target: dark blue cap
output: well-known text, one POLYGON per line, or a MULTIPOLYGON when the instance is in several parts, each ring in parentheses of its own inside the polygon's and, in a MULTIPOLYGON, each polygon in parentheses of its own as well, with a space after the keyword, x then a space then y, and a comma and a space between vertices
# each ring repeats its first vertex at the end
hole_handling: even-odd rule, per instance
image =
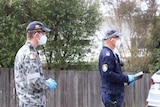
POLYGON ((44 31, 45 32, 50 32, 51 30, 50 29, 45 27, 41 22, 37 21, 32 21, 34 22, 29 23, 26 29, 26 32, 34 30, 36 30, 40 29, 44 31))
POLYGON ((115 36, 119 37, 122 36, 122 33, 118 33, 117 31, 113 29, 110 29, 106 31, 105 34, 104 39, 107 39, 113 37, 117 37, 115 36))

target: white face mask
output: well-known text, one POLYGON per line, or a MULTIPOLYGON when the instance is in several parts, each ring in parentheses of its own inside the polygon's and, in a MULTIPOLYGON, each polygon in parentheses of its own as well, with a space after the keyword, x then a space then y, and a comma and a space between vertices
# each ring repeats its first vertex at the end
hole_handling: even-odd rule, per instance
POLYGON ((116 49, 117 48, 120 48, 121 44, 121 43, 120 39, 118 39, 115 44, 116 49))
POLYGON ((38 38, 38 45, 42 45, 46 44, 47 40, 47 38, 45 34, 44 35, 43 34, 39 40, 38 38))

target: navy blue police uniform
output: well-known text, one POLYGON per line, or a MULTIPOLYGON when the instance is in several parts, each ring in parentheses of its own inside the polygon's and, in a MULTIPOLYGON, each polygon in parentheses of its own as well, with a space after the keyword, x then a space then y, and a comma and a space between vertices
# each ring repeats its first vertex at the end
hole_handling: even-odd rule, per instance
POLYGON ((105 107, 108 107, 109 101, 116 102, 117 107, 121 107, 123 102, 124 96, 124 83, 128 83, 128 76, 123 74, 121 68, 120 59, 119 61, 119 56, 115 53, 109 48, 105 46, 104 45, 100 53, 99 58, 99 63, 98 63, 100 75, 101 81, 101 92, 102 102, 104 103, 105 107))

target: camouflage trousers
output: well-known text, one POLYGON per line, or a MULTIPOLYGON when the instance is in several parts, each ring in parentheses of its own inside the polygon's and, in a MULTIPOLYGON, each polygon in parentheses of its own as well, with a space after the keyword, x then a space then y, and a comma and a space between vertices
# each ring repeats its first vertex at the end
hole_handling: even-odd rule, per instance
POLYGON ((34 105, 26 104, 20 101, 19 102, 19 107, 45 107, 45 105, 34 105))

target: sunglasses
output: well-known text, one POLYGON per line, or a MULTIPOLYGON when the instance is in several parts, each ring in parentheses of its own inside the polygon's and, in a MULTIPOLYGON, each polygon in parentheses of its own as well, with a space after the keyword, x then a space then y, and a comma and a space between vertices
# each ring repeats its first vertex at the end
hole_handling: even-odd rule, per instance
POLYGON ((33 32, 38 33, 43 33, 45 31, 40 30, 36 30, 33 32))
POLYGON ((29 31, 27 32, 36 33, 44 33, 44 31, 40 30, 31 30, 33 31, 29 31))

